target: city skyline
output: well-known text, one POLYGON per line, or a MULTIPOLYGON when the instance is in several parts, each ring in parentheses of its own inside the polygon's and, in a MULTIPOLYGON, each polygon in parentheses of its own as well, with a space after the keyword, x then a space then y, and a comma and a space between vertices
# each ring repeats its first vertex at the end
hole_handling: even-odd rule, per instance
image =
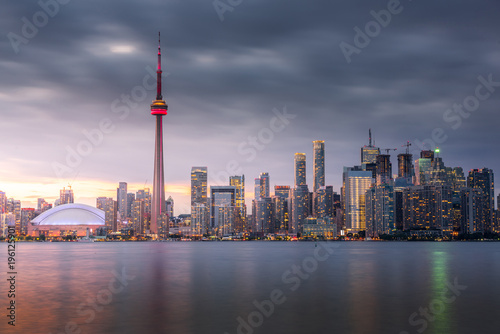
MULTIPOLYGON (((497 171, 500 160, 495 154, 495 124, 500 93, 492 86, 491 96, 480 103, 478 110, 458 119, 447 111, 476 93, 476 86, 483 84, 480 94, 489 93, 483 81, 500 81, 496 71, 500 60, 500 45, 495 34, 499 25, 491 14, 491 5, 474 4, 474 10, 467 19, 462 14, 470 5, 462 4, 446 9, 447 27, 439 19, 444 1, 431 4, 404 4, 404 9, 361 53, 352 55, 352 62, 348 64, 338 45, 343 41, 353 44, 354 26, 362 27, 373 18, 369 12, 383 10, 386 2, 351 5, 327 4, 323 14, 315 8, 280 2, 265 7, 271 15, 262 18, 267 24, 277 23, 284 28, 264 38, 264 31, 250 31, 246 16, 260 18, 263 4, 244 4, 227 13, 222 23, 211 3, 201 3, 197 12, 191 12, 200 22, 192 27, 176 20, 159 23, 155 11, 142 12, 145 17, 126 22, 103 16, 90 10, 89 5, 72 2, 64 7, 26 44, 21 44, 17 54, 8 38, 2 39, 4 54, 1 105, 3 116, 0 138, 5 159, 0 163, 2 192, 23 202, 23 207, 35 207, 37 198, 55 199, 63 187, 71 184, 75 192, 75 202, 94 205, 97 196, 115 197, 117 184, 123 181, 134 191, 152 185, 153 128, 148 106, 154 98, 154 56, 156 31, 164 30, 165 95, 172 110, 163 136, 173 146, 165 148, 165 156, 171 157, 165 164, 166 197, 172 196, 176 202, 176 212, 189 213, 189 171, 192 166, 208 166, 208 185, 226 185, 230 175, 245 175, 247 207, 254 195, 250 182, 264 171, 269 173, 272 185, 293 185, 293 156, 297 151, 306 153, 307 185, 313 187, 312 140, 325 140, 325 183, 339 192, 342 181, 342 167, 359 164, 359 147, 368 144, 367 128, 372 128, 375 145, 381 148, 398 148, 390 160, 396 166, 396 155, 404 152, 403 143, 433 137, 434 129, 441 128, 448 139, 438 145, 447 165, 464 167, 464 171, 486 167, 497 171), (88 154, 76 159, 74 167, 58 176, 53 163, 65 164, 69 149, 76 150, 89 137, 93 139, 88 154), (431 37, 411 26, 425 10, 426 27, 438 31, 431 37), (272 120, 285 111, 294 116, 273 131, 272 120), (120 94, 140 96, 143 90, 147 95, 128 106, 120 94), (464 34, 454 25, 465 21, 476 28, 464 34), (221 176, 232 160, 242 171, 221 176), (249 136, 258 138, 260 133, 264 141, 252 151, 249 136), (200 38, 208 29, 218 36, 217 41, 200 38), (399 33, 408 38, 405 47, 398 45, 399 33), (314 14, 315 20, 303 18, 303 9, 314 14), (91 17, 98 23, 90 27, 83 22, 91 17), (349 19, 342 20, 338 12, 350 12, 349 19), (275 21, 286 7, 285 19, 275 21), (417 46, 422 45, 428 54, 419 51, 417 46), (102 138, 96 134, 95 129, 101 129, 102 138), (314 30, 315 39, 306 37, 314 30), (49 57, 33 56, 38 52, 49 57), (244 43, 237 36, 246 36, 244 43)), ((41 9, 36 3, 24 6, 9 2, 5 10, 10 19, 2 23, 5 32, 21 33, 23 16, 30 18, 41 9)), ((184 4, 158 4, 156 9, 174 13, 189 10, 184 4)), ((140 11, 135 3, 120 4, 124 12, 140 11)), ((415 144, 411 149, 415 158, 420 150, 415 144)))

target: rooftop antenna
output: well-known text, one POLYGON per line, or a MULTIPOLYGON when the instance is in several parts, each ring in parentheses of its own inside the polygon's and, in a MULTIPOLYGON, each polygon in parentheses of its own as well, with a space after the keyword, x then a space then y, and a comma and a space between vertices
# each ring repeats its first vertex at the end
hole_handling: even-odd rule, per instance
POLYGON ((369 130, 369 147, 372 147, 372 140, 371 127, 369 130))

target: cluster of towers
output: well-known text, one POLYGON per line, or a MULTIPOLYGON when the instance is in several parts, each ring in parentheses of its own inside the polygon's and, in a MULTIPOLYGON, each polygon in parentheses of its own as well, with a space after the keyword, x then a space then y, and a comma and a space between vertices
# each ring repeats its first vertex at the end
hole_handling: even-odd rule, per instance
POLYGON ((498 215, 494 209, 494 178, 493 171, 487 168, 471 170, 466 178, 461 167, 446 167, 440 154, 440 149, 420 151, 420 157, 413 161, 413 156, 409 151, 410 143, 406 143, 406 152, 398 155, 398 174, 393 176, 389 152, 394 149, 387 149, 387 154, 381 154, 379 148, 372 145, 370 132, 370 144, 361 148, 361 165, 350 167, 344 167, 342 192, 343 222, 345 231, 355 233, 365 231, 367 236, 376 238, 385 234, 390 234, 398 230, 407 232, 416 237, 450 237, 466 234, 499 232, 498 215))

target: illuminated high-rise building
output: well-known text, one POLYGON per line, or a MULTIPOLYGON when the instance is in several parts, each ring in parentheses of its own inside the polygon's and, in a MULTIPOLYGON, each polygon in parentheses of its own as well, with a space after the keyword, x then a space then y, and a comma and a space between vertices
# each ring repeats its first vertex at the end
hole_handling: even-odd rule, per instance
POLYGON ((10 197, 7 201, 7 211, 8 213, 12 213, 15 221, 15 230, 17 234, 21 234, 21 202, 20 200, 16 200, 10 197))
POLYGON ((0 191, 0 214, 8 212, 7 211, 7 196, 5 192, 0 191))
POLYGON ((22 208, 21 211, 21 225, 20 229, 22 234, 27 234, 28 232, 28 226, 29 222, 35 218, 37 216, 34 208, 22 208))
POLYGON ((118 208, 117 201, 113 200, 113 198, 108 198, 105 202, 105 206, 104 210, 105 212, 105 225, 108 231, 115 232, 117 232, 118 227, 117 223, 118 219, 118 208))
POLYGON ((309 216, 310 210, 309 204, 310 202, 309 198, 310 194, 307 185, 298 185, 290 190, 290 198, 291 204, 290 206, 291 210, 289 229, 289 233, 297 235, 296 234, 300 233, 302 225, 307 217, 309 216))
POLYGON ((131 208, 131 215, 133 227, 136 234, 140 235, 144 234, 147 229, 147 217, 145 211, 145 201, 141 199, 137 199, 133 201, 131 208))
POLYGON ((438 185, 424 185, 420 186, 414 186, 408 187, 403 190, 403 230, 435 230, 446 235, 450 235, 453 229, 452 192, 451 187, 438 185))
POLYGON ((236 187, 236 201, 235 199, 236 212, 234 228, 235 232, 244 232, 246 227, 246 215, 245 192, 245 179, 244 175, 240 176, 231 176, 229 181, 230 185, 236 187))
MULTIPOLYGON (((162 79, 160 42, 159 40, 158 51, 157 84, 157 93, 156 98, 151 105, 151 113, 156 119, 155 147, 154 166, 153 188, 151 212, 150 232, 157 235, 159 226, 165 224, 165 197, 164 174, 163 143, 163 128, 162 117, 167 114, 168 107, 162 96, 162 79)), ((166 224, 168 230, 168 221, 166 224)))
POLYGON ((256 203, 255 221, 255 225, 253 229, 254 232, 262 234, 267 233, 273 233, 275 230, 275 206, 272 198, 268 197, 264 197, 257 200, 256 203))
POLYGON ((207 167, 192 167, 191 172, 191 206, 195 205, 196 203, 207 204, 207 174, 208 172, 207 167))
POLYGON ((381 235, 391 233, 395 228, 394 196, 394 187, 389 184, 385 183, 373 187, 367 190, 365 199, 366 205, 366 237, 378 237, 381 235))
POLYGON ((361 164, 367 164, 372 165, 376 164, 377 160, 376 162, 377 157, 380 153, 380 149, 379 148, 372 145, 372 141, 371 128, 369 131, 369 144, 367 147, 366 145, 361 148, 361 164))
POLYGON ((332 217, 334 216, 333 199, 333 186, 322 186, 316 190, 314 201, 315 199, 315 217, 319 218, 332 217))
POLYGON ((415 160, 415 165, 414 184, 417 185, 426 185, 431 184, 431 170, 432 166, 431 163, 431 159, 424 158, 420 158, 420 159, 415 160))
POLYGON ((314 175, 313 176, 313 192, 315 192, 321 187, 325 186, 325 146, 324 141, 320 140, 316 140, 318 141, 313 141, 313 171, 314 175))
POLYGON ((68 189, 64 188, 60 190, 59 205, 66 204, 74 203, 74 194, 72 188, 71 190, 71 186, 69 186, 68 189))
POLYGON ((211 221, 210 226, 211 230, 220 236, 230 234, 234 232, 234 218, 236 207, 235 205, 236 201, 236 186, 211 186, 210 189, 211 198, 210 217, 211 221))
POLYGON ((262 198, 266 198, 270 197, 270 182, 269 173, 265 172, 261 172, 259 177, 260 179, 260 197, 262 198))
POLYGON ((307 184, 306 179, 306 155, 303 153, 295 153, 294 160, 294 183, 295 187, 300 186, 306 185, 307 184))
POLYGON ((464 188, 460 192, 460 205, 461 211, 460 232, 464 234, 484 233, 484 221, 486 205, 484 193, 482 189, 464 188))
POLYGON ((467 187, 477 189, 481 189, 483 193, 484 198, 483 199, 484 206, 483 211, 483 216, 484 232, 492 232, 495 228, 493 220, 494 202, 494 175, 492 170, 487 168, 481 169, 474 169, 470 171, 467 180, 467 187))
POLYGON ((280 232, 288 232, 289 228, 289 219, 290 219, 289 215, 290 209, 289 211, 290 203, 290 186, 285 186, 275 185, 275 196, 273 197, 275 206, 275 210, 274 210, 278 227, 277 227, 280 232))
POLYGON ((195 237, 201 237, 208 232, 208 227, 207 222, 209 221, 210 211, 207 205, 203 203, 195 203, 191 208, 191 235, 195 237))
POLYGON ((135 200, 135 194, 133 193, 127 193, 127 213, 126 211, 127 216, 125 217, 131 217, 131 214, 132 204, 135 200))
POLYGON ((356 233, 365 230, 366 226, 365 213, 365 198, 366 192, 372 185, 372 172, 366 171, 353 170, 345 167, 344 169, 345 191, 344 189, 345 195, 344 199, 345 203, 345 224, 348 232, 356 233))

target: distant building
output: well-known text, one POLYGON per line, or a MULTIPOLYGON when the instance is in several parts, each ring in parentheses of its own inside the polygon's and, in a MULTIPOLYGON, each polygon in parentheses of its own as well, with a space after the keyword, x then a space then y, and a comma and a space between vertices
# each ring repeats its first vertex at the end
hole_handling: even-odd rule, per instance
POLYGON ((211 202, 211 206, 210 219, 211 217, 210 229, 215 233, 220 236, 233 233, 234 231, 234 218, 236 206, 236 186, 210 186, 211 202))
POLYGON ((295 187, 300 186, 306 185, 306 155, 303 153, 295 153, 294 160, 294 183, 295 187))
POLYGON ((131 216, 132 220, 131 220, 133 228, 136 234, 142 235, 145 234, 148 227, 148 221, 147 216, 145 210, 145 201, 142 199, 137 199, 132 203, 131 212, 131 216))
POLYGON ((119 188, 117 188, 117 201, 118 211, 120 215, 120 219, 124 220, 127 216, 127 206, 128 208, 127 201, 128 200, 127 193, 127 183, 125 182, 119 182, 119 188))
POLYGON ((28 226, 30 221, 33 220, 36 216, 35 209, 33 208, 22 208, 21 211, 21 225, 20 230, 22 234, 27 234, 28 232, 28 226))
POLYGON ((376 238, 384 234, 390 234, 395 228, 394 199, 394 186, 387 184, 382 184, 373 187, 367 190, 365 199, 366 203, 366 236, 369 237, 376 238))
POLYGON ((345 195, 345 221, 347 232, 357 233, 366 229, 365 200, 366 191, 372 186, 372 172, 366 171, 353 170, 347 167, 344 167, 345 195))
POLYGON ((376 179, 377 185, 387 184, 391 184, 392 182, 392 165, 390 161, 390 155, 382 155, 382 154, 377 156, 376 161, 376 179))
POLYGON ((453 227, 452 202, 452 191, 449 186, 429 185, 423 186, 414 186, 406 188, 403 192, 403 225, 404 230, 438 230, 447 234, 451 234, 453 227))
POLYGON ((169 217, 172 218, 174 217, 174 200, 170 195, 169 197, 166 201, 166 212, 169 217))
POLYGON ((474 169, 470 171, 467 180, 467 187, 477 189, 481 189, 483 193, 484 199, 484 209, 483 213, 484 231, 487 232, 492 232, 494 229, 493 217, 494 205, 494 175, 491 169, 484 168, 482 169, 474 169))
POLYGON ((229 185, 235 187, 236 191, 236 197, 235 201, 236 211, 234 228, 235 232, 240 233, 246 231, 246 215, 245 192, 245 179, 244 174, 240 176, 231 176, 229 180, 229 185))
POLYGON ((64 188, 60 190, 60 194, 58 206, 59 205, 74 203, 74 194, 72 188, 71 190, 71 186, 69 186, 69 189, 64 188))
POLYGON ((191 172, 191 203, 192 207, 195 203, 207 204, 207 167, 192 167, 191 172))
POLYGON ((460 192, 460 200, 461 216, 460 232, 464 234, 484 233, 484 225, 485 211, 487 208, 485 201, 486 198, 482 189, 464 188, 460 192))
POLYGON ((306 238, 318 239, 325 240, 331 240, 336 238, 338 234, 337 229, 337 224, 333 222, 331 218, 318 218, 310 217, 305 219, 304 223, 301 228, 302 232, 301 237, 306 238))
POLYGON ((377 160, 376 160, 378 155, 380 155, 380 150, 379 148, 372 145, 372 143, 371 128, 369 131, 369 144, 367 147, 366 145, 361 148, 361 164, 365 164, 376 165, 377 160))
POLYGON ((289 233, 295 235, 300 234, 302 225, 305 219, 309 216, 310 211, 309 202, 310 204, 309 198, 310 194, 308 188, 308 186, 304 184, 305 185, 298 185, 290 190, 291 210, 291 217, 289 225, 289 233))
POLYGON ((313 192, 315 192, 321 187, 325 186, 325 144, 323 140, 313 141, 313 192))
POLYGON ((270 197, 270 182, 269 173, 266 172, 260 173, 259 179, 260 177, 260 197, 262 198, 266 197, 270 197))
POLYGON ((254 219, 255 219, 255 226, 253 230, 254 233, 259 233, 263 234, 268 233, 274 233, 275 229, 275 205, 272 198, 268 197, 264 197, 266 198, 261 198, 256 201, 256 211, 254 219))
POLYGON ((334 217, 334 208, 333 206, 334 202, 333 197, 334 193, 333 190, 333 186, 322 186, 317 189, 314 200, 316 200, 314 204, 315 208, 314 216, 318 218, 334 217))
POLYGON ((20 200, 16 200, 10 197, 7 201, 7 212, 13 214, 15 219, 15 228, 16 234, 20 234, 21 232, 21 202, 20 200))
POLYGON ((131 217, 131 214, 132 204, 135 200, 135 194, 133 193, 127 193, 127 207, 126 218, 131 217))
POLYGON ((290 212, 290 186, 285 186, 275 185, 275 189, 274 193, 275 193, 274 199, 275 209, 275 213, 277 225, 279 225, 278 230, 282 233, 288 232, 289 228, 290 212))
POLYGON ((8 212, 7 211, 7 197, 5 192, 0 191, 0 214, 8 212))
POLYGON ((192 214, 191 215, 191 235, 195 237, 201 237, 208 232, 208 227, 207 222, 209 221, 210 211, 206 205, 202 203, 196 203, 191 209, 192 214))
POLYGON ((398 154, 398 178, 403 179, 405 179, 407 184, 411 184, 412 182, 414 168, 413 167, 412 159, 412 155, 408 153, 398 154))
POLYGON ((107 198, 104 209, 105 215, 105 226, 109 230, 113 232, 117 232, 118 230, 118 224, 117 226, 118 218, 118 208, 117 201, 114 201, 113 198, 107 198))

